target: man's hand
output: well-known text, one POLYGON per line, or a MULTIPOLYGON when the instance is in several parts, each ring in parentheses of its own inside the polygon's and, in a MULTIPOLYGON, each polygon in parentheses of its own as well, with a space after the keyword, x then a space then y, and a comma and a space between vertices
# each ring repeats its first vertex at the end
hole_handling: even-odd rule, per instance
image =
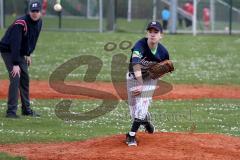
POLYGON ((17 74, 20 78, 20 74, 21 70, 19 66, 20 65, 14 65, 12 70, 11 73, 12 77, 15 77, 17 74))
POLYGON ((30 66, 32 64, 32 60, 31 56, 25 56, 25 60, 26 60, 28 66, 30 66))

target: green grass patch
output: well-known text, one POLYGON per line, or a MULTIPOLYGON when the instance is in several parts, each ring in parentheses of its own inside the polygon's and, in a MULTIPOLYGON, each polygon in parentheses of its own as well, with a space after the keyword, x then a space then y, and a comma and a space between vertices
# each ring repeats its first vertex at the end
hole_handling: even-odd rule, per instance
MULTIPOLYGON (((88 121, 78 121, 74 120, 68 121, 64 121, 58 118, 55 113, 55 105, 61 100, 33 100, 32 103, 33 109, 42 115, 41 118, 36 118, 21 116, 21 119, 9 119, 5 118, 6 103, 1 100, 0 115, 0 137, 1 135, 0 143, 3 144, 8 143, 31 142, 44 142, 67 141, 72 141, 81 140, 109 135, 122 134, 129 130, 131 122, 129 115, 129 110, 127 104, 124 102, 119 103, 118 107, 102 116, 88 121)), ((207 133, 214 133, 231 135, 236 136, 240 136, 240 122, 239 118, 240 112, 240 100, 222 100, 218 99, 208 100, 196 100, 184 101, 180 100, 172 101, 153 101, 150 111, 152 114, 152 120, 158 131, 169 132, 190 132, 194 125, 194 132, 207 133)), ((85 112, 97 107, 102 102, 97 100, 91 101, 80 101, 74 100, 70 111, 76 114, 85 112)), ((19 110, 17 114, 21 114, 19 110)))
MULTIPOLYGON (((67 30, 72 30, 72 31, 76 30, 80 31, 83 30, 87 30, 98 31, 99 29, 99 19, 87 19, 86 17, 76 16, 65 16, 63 15, 61 20, 62 24, 62 29, 67 30)), ((117 18, 116 21, 116 31, 119 32, 127 32, 140 33, 144 32, 145 29, 151 18, 144 18, 140 19, 134 18, 129 23, 126 18, 117 18)), ((47 16, 43 17, 43 23, 44 21, 43 29, 47 30, 52 29, 59 29, 59 18, 57 14, 55 15, 47 16)), ((226 19, 225 21, 215 21, 214 29, 216 30, 220 30, 225 31, 225 27, 229 27, 229 20, 226 19)), ((14 20, 21 15, 16 16, 18 15, 12 14, 14 15, 6 15, 6 26, 7 26, 11 25, 14 20)), ((203 31, 204 29, 204 23, 202 19, 198 19, 197 26, 197 30, 199 31, 203 31)), ((177 26, 178 31, 179 30, 186 30, 191 31, 193 27, 186 27, 183 19, 183 26, 177 26)), ((235 30, 239 30, 240 26, 240 25, 237 21, 233 21, 232 25, 232 29, 235 30)), ((103 21, 103 29, 106 30, 107 22, 106 18, 104 16, 103 21)))
POLYGON ((18 156, 14 157, 16 156, 11 156, 5 153, 1 152, 0 153, 0 160, 25 160, 25 158, 23 157, 18 156))
MULTIPOLYGON (((238 63, 240 60, 239 52, 240 48, 240 40, 238 36, 215 36, 211 35, 194 37, 190 35, 166 35, 162 42, 169 50, 171 58, 174 62, 176 69, 170 76, 163 77, 165 80, 171 83, 180 83, 197 84, 201 83, 214 84, 240 84, 239 73, 240 64, 238 63)), ((114 55, 121 54, 129 59, 130 53, 130 49, 124 50, 119 49, 119 44, 124 40, 128 40, 133 44, 140 38, 144 36, 144 34, 114 33, 106 33, 102 34, 98 33, 72 32, 42 32, 35 52, 33 55, 33 64, 30 68, 30 74, 32 79, 39 80, 48 80, 50 75, 57 67, 71 59, 78 56, 87 55, 95 56, 103 62, 103 66, 100 72, 97 76, 97 81, 112 81, 111 70, 112 59, 114 55), (109 42, 113 42, 118 45, 114 51, 108 51, 104 50, 104 46, 109 42)), ((81 66, 72 72, 67 78, 67 80, 83 80, 87 66, 81 66)), ((0 60, 0 75, 1 79, 7 79, 8 75, 7 74, 2 60, 0 60)), ((125 72, 127 68, 127 61, 125 62, 119 61, 117 67, 125 72)), ((1 29, 0 34, 1 38, 4 32, 1 29)), ((125 78, 123 76, 118 78, 120 79, 125 78)))
MULTIPOLYGON (((83 17, 67 17, 69 18, 63 17, 62 20, 62 24, 61 24, 62 29, 82 30, 93 30, 98 31, 99 24, 99 20, 95 19, 87 19, 83 17)), ((59 29, 59 19, 58 15, 55 16, 43 17, 43 29, 59 29)), ((6 26, 8 26, 12 24, 12 22, 17 18, 14 16, 6 16, 6 26)))

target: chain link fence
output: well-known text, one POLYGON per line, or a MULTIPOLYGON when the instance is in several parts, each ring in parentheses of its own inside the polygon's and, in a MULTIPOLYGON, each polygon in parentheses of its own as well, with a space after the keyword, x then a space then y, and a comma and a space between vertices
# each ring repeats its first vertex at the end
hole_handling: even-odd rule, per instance
MULTIPOLYGON (((153 19, 159 20, 161 23, 163 19, 162 12, 165 8, 169 10, 170 14, 170 18, 168 20, 168 24, 166 32, 170 31, 170 27, 176 24, 176 33, 192 33, 193 27, 192 18, 193 4, 188 0, 61 0, 61 4, 63 8, 61 13, 54 11, 53 7, 56 3, 56 0, 42 0, 44 8, 43 16, 44 24, 43 29, 48 30, 84 31, 107 31, 112 30, 120 32, 144 32, 146 24, 153 19), (175 21, 171 17, 175 15, 172 11, 172 6, 174 1, 177 2, 177 8, 176 12, 177 17, 175 21)), ((232 12, 230 12, 230 0, 197 0, 197 19, 196 28, 198 33, 228 33, 231 27, 233 33, 240 33, 240 0, 232 0, 233 3, 232 12), (232 20, 231 26, 230 24, 230 20, 232 20)), ((9 26, 13 21, 16 18, 23 15, 27 12, 28 0, 0 0, 3 1, 3 17, 4 27, 9 26)))

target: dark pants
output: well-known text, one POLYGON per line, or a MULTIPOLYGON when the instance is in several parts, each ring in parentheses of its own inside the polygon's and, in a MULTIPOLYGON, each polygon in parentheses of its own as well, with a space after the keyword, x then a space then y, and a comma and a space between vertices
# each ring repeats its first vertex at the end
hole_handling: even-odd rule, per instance
POLYGON ((192 26, 192 21, 186 18, 185 17, 185 21, 186 27, 188 27, 192 26))
POLYGON ((26 61, 24 57, 21 57, 19 66, 21 70, 20 74, 20 78, 17 74, 15 77, 12 77, 11 72, 13 68, 13 66, 10 53, 1 53, 2 57, 9 74, 9 81, 10 81, 8 93, 8 104, 7 102, 8 107, 7 111, 7 115, 12 115, 16 114, 17 109, 18 105, 18 101, 19 93, 20 91, 20 95, 22 106, 22 112, 26 113, 31 112, 30 106, 29 91, 29 81, 28 66, 26 61))
POLYGON ((163 20, 163 29, 166 30, 167 30, 168 22, 168 20, 163 20))

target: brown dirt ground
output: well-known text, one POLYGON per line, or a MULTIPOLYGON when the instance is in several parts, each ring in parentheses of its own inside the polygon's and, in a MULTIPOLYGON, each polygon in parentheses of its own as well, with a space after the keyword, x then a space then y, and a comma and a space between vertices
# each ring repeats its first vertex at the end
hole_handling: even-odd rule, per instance
MULTIPOLYGON (((188 99, 211 98, 219 98, 236 99, 240 99, 240 86, 228 85, 207 85, 203 84, 199 85, 189 85, 181 84, 173 85, 173 89, 169 92, 169 86, 163 84, 161 89, 161 84, 155 93, 154 99, 188 99)), ((42 99, 66 98, 87 99, 91 98, 91 97, 79 95, 62 94, 55 91, 50 87, 48 81, 31 81, 30 86, 30 94, 31 98, 42 99)), ((112 83, 104 82, 96 82, 92 83, 80 82, 71 82, 67 84, 74 86, 86 88, 98 90, 99 92, 104 91, 102 92, 110 93, 120 98, 115 89, 112 83)), ((7 95, 8 85, 8 80, 0 80, 0 99, 6 99, 7 95)), ((118 93, 123 96, 121 97, 126 100, 126 87, 124 83, 120 83, 118 88, 119 88, 118 93)), ((109 97, 104 97, 105 93, 101 98, 107 98, 109 97)))
MULTIPOLYGON (((161 159, 166 160, 185 159, 216 159, 220 160, 233 159, 233 160, 240 159, 240 138, 223 135, 205 134, 181 133, 162 133, 158 132, 151 135, 144 133, 138 133, 138 147, 132 147, 130 148, 124 143, 125 135, 118 135, 107 137, 75 142, 53 143, 10 144, 0 145, 0 152, 5 152, 14 155, 19 155, 35 160, 44 160, 48 159, 55 160, 65 160, 70 159, 75 160, 124 160, 147 159, 154 160, 161 159)), ((160 87, 155 93, 154 99, 187 99, 210 98, 221 98, 240 99, 240 86, 225 85, 173 85, 171 92, 167 86, 160 87), (162 87, 164 91, 161 90, 162 87)), ((47 81, 31 81, 30 91, 31 95, 31 98, 43 99, 64 98, 88 99, 92 97, 77 95, 73 95, 58 93, 52 89, 47 81)), ((93 89, 110 93, 120 98, 112 84, 99 82, 95 83, 77 82, 70 82, 69 85, 93 89)), ((7 97, 8 81, 4 80, 0 80, 0 99, 4 99, 7 97)), ((125 84, 119 84, 120 91, 118 92, 124 100, 126 97, 126 90, 125 84)), ((103 96, 102 98, 108 98, 103 96)))
POLYGON ((36 160, 44 160, 48 159, 55 160, 120 160, 134 160, 138 159, 153 160, 171 160, 182 159, 186 160, 191 159, 212 160, 216 159, 221 160, 235 160, 239 159, 240 151, 240 138, 227 136, 223 135, 205 134, 179 133, 161 133, 159 132, 152 135, 145 133, 138 133, 138 147, 129 147, 124 143, 125 135, 119 135, 82 141, 63 143, 18 144, 0 145, 0 151, 6 152, 13 155, 19 155, 27 157, 27 159, 36 160))

